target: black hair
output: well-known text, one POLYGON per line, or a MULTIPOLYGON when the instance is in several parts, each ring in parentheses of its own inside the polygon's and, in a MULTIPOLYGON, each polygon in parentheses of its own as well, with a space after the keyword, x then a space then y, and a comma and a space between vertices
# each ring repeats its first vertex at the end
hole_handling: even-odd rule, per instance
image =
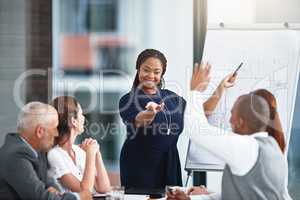
POLYGON ((164 54, 161 52, 155 49, 146 49, 140 53, 136 61, 136 70, 137 70, 133 84, 132 89, 136 89, 139 85, 139 79, 138 75, 140 67, 148 58, 155 58, 159 59, 162 65, 162 74, 161 81, 158 86, 160 88, 162 88, 164 86, 164 82, 163 75, 165 74, 167 65, 167 60, 164 54))

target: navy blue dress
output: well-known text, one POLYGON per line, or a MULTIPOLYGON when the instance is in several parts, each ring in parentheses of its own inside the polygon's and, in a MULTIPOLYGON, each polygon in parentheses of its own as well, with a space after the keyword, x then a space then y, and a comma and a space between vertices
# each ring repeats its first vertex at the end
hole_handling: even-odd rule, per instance
POLYGON ((126 94, 120 99, 119 106, 121 117, 127 128, 127 137, 121 151, 120 162, 121 184, 127 188, 160 189, 164 188, 167 185, 177 185, 181 186, 182 182, 180 162, 177 147, 178 138, 183 129, 183 116, 186 103, 184 99, 171 91, 163 89, 154 95, 146 95, 141 89, 136 89, 126 94), (163 101, 165 104, 164 110, 157 113, 152 123, 145 127, 135 128, 134 123, 136 115, 141 111, 145 110, 145 107, 149 101, 153 101, 159 104, 163 101))

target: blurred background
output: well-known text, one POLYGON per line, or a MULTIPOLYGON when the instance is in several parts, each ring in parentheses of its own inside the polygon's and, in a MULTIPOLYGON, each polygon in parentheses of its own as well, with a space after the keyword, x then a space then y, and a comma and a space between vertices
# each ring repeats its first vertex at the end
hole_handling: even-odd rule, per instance
MULTIPOLYGON (((193 37, 193 24, 194 2, 198 1, 202 7, 198 8, 209 26, 221 23, 242 25, 264 23, 300 23, 300 0, 208 0, 64 0, 0 0, 0 92, 1 96, 0 117, 0 144, 2 146, 6 133, 15 131, 16 119, 20 108, 27 102, 34 100, 48 102, 54 97, 60 95, 71 95, 76 97, 82 105, 86 118, 85 132, 78 138, 78 143, 86 137, 93 137, 100 143, 102 154, 112 180, 117 183, 119 170, 119 156, 121 147, 125 138, 125 131, 118 113, 118 102, 120 97, 130 90, 135 73, 135 61, 139 53, 146 48, 153 48, 158 49, 164 53, 168 60, 168 64, 166 76, 166 88, 173 90, 182 96, 186 95, 190 72, 193 65, 193 47, 199 45, 199 50, 203 44, 194 44, 193 37)), ((289 181, 290 194, 296 199, 300 199, 300 192, 296 190, 300 185, 300 113, 300 93, 297 91, 297 99, 288 155, 290 172, 289 181)), ((178 145, 183 170, 188 142, 186 137, 182 135, 178 145)), ((219 191, 220 173, 208 173, 208 186, 219 191)), ((186 173, 182 172, 185 179, 186 173)))

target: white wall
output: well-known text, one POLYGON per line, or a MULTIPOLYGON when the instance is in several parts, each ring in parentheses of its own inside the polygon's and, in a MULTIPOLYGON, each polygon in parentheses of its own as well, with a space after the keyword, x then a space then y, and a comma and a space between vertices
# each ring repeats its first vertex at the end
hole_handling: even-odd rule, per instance
POLYGON ((25 18, 26 20, 25 11, 25 0, 1 0, 0 3, 0 72, 0 100, 1 104, 0 113, 0 147, 3 144, 6 133, 11 132, 16 130, 15 126, 19 110, 15 103, 13 95, 13 89, 15 81, 20 74, 25 70, 26 56, 26 51, 25 47, 26 43, 26 26, 25 18))
POLYGON ((298 0, 256 0, 256 21, 259 23, 283 23, 285 22, 300 23, 300 14, 299 10, 300 6, 300 1, 298 0))
MULTIPOLYGON (((193 19, 192 12, 192 0, 185 1, 179 0, 167 0, 163 1, 159 0, 151 0, 151 6, 149 7, 151 19, 148 24, 147 33, 149 37, 147 43, 147 48, 154 48, 160 50, 166 55, 168 62, 167 71, 165 76, 166 84, 166 88, 170 89, 185 97, 186 89, 186 81, 187 77, 185 77, 186 72, 186 68, 192 66, 193 53, 192 20, 193 19)), ((183 133, 178 143, 178 147, 181 161, 182 169, 184 168, 186 152, 188 141, 186 137, 183 133)), ((184 170, 183 172, 184 177, 186 177, 184 170)))

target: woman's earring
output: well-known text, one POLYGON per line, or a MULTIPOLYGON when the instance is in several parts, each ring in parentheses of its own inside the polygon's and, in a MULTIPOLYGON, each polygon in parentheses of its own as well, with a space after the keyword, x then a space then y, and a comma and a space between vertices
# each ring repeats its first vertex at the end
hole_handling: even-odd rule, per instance
POLYGON ((161 76, 160 83, 158 85, 159 88, 163 88, 165 84, 164 78, 162 77, 161 76))

